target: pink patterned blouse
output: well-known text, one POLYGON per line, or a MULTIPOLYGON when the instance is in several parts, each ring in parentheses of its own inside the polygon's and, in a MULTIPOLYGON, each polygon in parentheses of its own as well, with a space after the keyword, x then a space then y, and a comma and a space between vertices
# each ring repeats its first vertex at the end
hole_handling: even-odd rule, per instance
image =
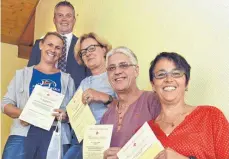
POLYGON ((122 120, 122 124, 120 130, 117 131, 118 123, 118 113, 116 108, 117 104, 117 101, 112 103, 104 115, 101 121, 101 124, 112 124, 114 125, 112 137, 111 142, 111 147, 121 147, 125 145, 125 144, 132 136, 136 131, 136 129, 143 125, 145 123, 144 122, 148 121, 157 117, 160 111, 161 106, 160 108, 159 100, 156 94, 152 92, 146 91, 144 91, 140 97, 132 104, 129 107, 122 120))

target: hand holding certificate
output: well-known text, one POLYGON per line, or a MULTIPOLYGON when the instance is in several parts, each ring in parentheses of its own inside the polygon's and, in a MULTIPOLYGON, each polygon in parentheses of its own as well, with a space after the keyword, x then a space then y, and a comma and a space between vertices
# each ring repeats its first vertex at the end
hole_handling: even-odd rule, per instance
POLYGON ((149 126, 147 122, 135 133, 135 134, 124 146, 118 153, 117 156, 118 154, 119 159, 149 159, 155 157, 160 151, 164 149, 159 140, 158 140, 149 126))
POLYGON ((82 89, 79 89, 75 94, 67 106, 67 111, 71 125, 76 135, 79 142, 81 142, 84 136, 85 130, 86 127, 90 125, 95 125, 96 121, 88 105, 84 105, 82 102, 82 96, 83 92, 82 89))
POLYGON ((85 132, 83 146, 83 159, 103 159, 103 155, 104 151, 110 147, 111 137, 112 135, 113 125, 92 125, 87 127, 85 132))
POLYGON ((49 131, 53 123, 55 117, 53 116, 52 115, 53 109, 58 109, 63 101, 64 95, 61 94, 51 90, 51 89, 45 87, 39 86, 41 85, 36 85, 32 93, 23 110, 20 116, 19 115, 19 119, 27 122, 33 125, 49 131))

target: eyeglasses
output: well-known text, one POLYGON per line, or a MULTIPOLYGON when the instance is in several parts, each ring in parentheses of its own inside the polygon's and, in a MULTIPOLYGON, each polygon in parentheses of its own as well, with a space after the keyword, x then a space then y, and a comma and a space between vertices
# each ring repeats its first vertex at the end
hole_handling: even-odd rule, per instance
POLYGON ((102 47, 102 45, 91 45, 89 46, 85 49, 80 50, 79 53, 80 57, 82 57, 86 55, 88 51, 89 52, 92 52, 96 50, 96 47, 102 47))
POLYGON ((174 78, 178 78, 182 77, 185 73, 184 70, 176 69, 173 70, 169 72, 165 71, 159 71, 153 74, 156 79, 162 79, 166 78, 169 74, 174 78))
POLYGON ((120 69, 124 70, 130 67, 131 66, 137 66, 133 64, 123 63, 118 63, 120 64, 116 65, 113 64, 107 67, 107 71, 110 72, 111 72, 115 71, 117 67, 120 69))

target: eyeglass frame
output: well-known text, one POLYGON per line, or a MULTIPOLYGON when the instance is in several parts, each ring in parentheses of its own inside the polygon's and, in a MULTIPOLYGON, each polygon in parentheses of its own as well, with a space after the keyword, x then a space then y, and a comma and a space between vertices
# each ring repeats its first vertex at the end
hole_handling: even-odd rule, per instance
POLYGON ((88 52, 92 52, 96 50, 96 46, 99 47, 104 47, 100 44, 96 44, 92 45, 91 45, 86 48, 79 51, 79 55, 81 58, 87 54, 88 52), (87 50, 92 46, 95 48, 93 51, 91 51, 87 50), (81 52, 85 50, 85 51, 87 52, 83 53, 81 52))
POLYGON ((125 70, 132 66, 138 66, 135 64, 130 64, 126 62, 122 62, 116 65, 114 64, 110 64, 112 65, 107 67, 107 69, 106 67, 107 72, 114 72, 117 68, 118 67, 120 69, 125 70), (111 66, 114 67, 113 71, 112 69, 111 71, 111 66))
POLYGON ((176 68, 172 70, 168 72, 169 71, 160 70, 155 73, 153 73, 153 78, 158 79, 164 79, 168 77, 168 75, 172 75, 170 76, 174 78, 179 78, 185 75, 187 73, 183 70, 178 68, 176 68), (158 72, 162 72, 165 73, 165 76, 161 78, 157 78, 159 77, 156 75, 158 72), (174 73, 174 71, 180 71, 181 75, 180 76, 176 76, 172 73, 174 73))

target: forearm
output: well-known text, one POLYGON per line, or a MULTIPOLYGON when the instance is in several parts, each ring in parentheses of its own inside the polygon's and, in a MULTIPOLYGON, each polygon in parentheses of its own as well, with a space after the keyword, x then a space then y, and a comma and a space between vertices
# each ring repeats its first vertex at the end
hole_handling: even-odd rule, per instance
POLYGON ((97 91, 93 89, 89 89, 91 88, 88 89, 83 92, 82 99, 82 101, 85 105, 85 103, 89 103, 90 104, 92 102, 99 102, 99 103, 101 102, 105 104, 106 105, 111 102, 108 102, 113 100, 113 99, 110 95, 103 92, 97 91))
POLYGON ((20 115, 22 111, 22 110, 18 108, 14 105, 10 104, 8 104, 4 106, 4 113, 10 117, 13 118, 18 118, 20 115))

